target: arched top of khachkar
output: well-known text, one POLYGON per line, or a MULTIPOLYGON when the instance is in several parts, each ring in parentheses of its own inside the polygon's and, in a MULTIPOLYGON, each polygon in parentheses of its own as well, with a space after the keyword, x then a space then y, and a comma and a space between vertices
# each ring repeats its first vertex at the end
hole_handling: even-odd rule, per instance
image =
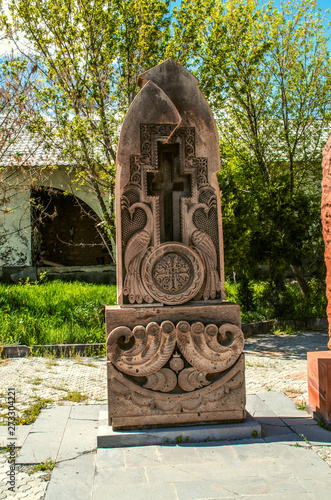
POLYGON ((139 76, 138 82, 142 88, 128 110, 120 135, 117 158, 116 199, 118 304, 132 306, 154 304, 179 305, 187 303, 220 301, 225 298, 224 287, 222 231, 219 189, 215 173, 220 169, 219 143, 216 125, 207 101, 199 89, 197 79, 189 72, 175 61, 169 59, 139 76))

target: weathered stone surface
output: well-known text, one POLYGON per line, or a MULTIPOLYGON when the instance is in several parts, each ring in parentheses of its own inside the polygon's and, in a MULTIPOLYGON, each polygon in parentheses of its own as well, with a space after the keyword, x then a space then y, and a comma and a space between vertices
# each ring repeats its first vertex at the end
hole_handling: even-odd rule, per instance
POLYGON ((116 188, 117 265, 118 305, 160 303, 169 305, 182 304, 191 300, 224 298, 223 255, 219 188, 215 174, 220 168, 217 130, 208 104, 199 89, 197 80, 184 68, 172 60, 168 60, 141 76, 139 80, 143 88, 132 103, 123 125, 118 146, 116 188))
POLYGON ((326 282, 326 291, 328 302, 327 313, 329 324, 329 339, 328 346, 331 350, 331 137, 330 137, 324 149, 322 166, 323 170, 322 190, 321 214, 323 230, 323 235, 325 246, 325 259, 327 271, 326 282))
POLYGON ((107 341, 109 423, 115 429, 134 428, 144 426, 171 425, 200 422, 239 421, 245 419, 245 396, 243 347, 244 339, 240 327, 239 305, 224 303, 218 305, 147 308, 130 308, 106 307, 107 341))
POLYGON ((109 405, 109 423, 114 429, 242 420, 245 416, 244 360, 242 355, 244 339, 241 329, 239 306, 221 302, 225 299, 220 197, 216 173, 220 167, 218 135, 215 122, 208 104, 198 87, 198 81, 186 69, 169 59, 140 76, 138 80, 142 89, 133 102, 124 121, 119 141, 117 160, 116 194, 117 262, 118 307, 106 308, 109 405))
POLYGON ((331 351, 320 351, 318 352, 307 352, 308 386, 308 400, 310 408, 319 415, 329 422, 331 422, 331 351))

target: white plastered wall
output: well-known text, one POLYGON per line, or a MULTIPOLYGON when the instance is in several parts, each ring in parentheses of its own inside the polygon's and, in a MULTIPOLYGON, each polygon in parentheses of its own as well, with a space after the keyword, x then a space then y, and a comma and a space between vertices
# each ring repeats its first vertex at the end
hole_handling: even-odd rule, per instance
MULTIPOLYGON (((8 197, 10 200, 7 205, 0 210, 0 267, 7 266, 32 266, 31 237, 31 220, 30 205, 29 201, 30 197, 30 191, 27 187, 20 191, 18 190, 10 192, 8 197)), ((98 216, 102 219, 102 214, 100 205, 95 194, 86 186, 78 187, 75 183, 71 182, 70 177, 64 168, 59 167, 46 177, 42 182, 33 184, 47 187, 51 187, 69 192, 83 201, 93 209, 98 216)))

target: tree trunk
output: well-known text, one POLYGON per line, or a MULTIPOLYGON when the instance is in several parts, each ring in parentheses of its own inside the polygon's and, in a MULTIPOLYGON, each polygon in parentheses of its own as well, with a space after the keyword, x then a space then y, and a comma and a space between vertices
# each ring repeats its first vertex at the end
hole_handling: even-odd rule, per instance
POLYGON ((307 283, 305 279, 302 271, 298 266, 291 264, 291 268, 300 288, 301 293, 304 298, 305 298, 309 297, 310 293, 307 283))

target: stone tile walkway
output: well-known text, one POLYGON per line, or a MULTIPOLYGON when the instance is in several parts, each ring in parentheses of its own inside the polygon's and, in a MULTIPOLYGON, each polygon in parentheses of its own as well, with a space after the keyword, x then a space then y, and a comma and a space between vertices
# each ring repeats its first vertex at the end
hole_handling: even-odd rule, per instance
MULTIPOLYGON (((264 430, 264 439, 240 441, 195 446, 143 447, 121 449, 122 458, 109 457, 116 450, 95 450, 97 415, 101 405, 106 404, 106 373, 105 358, 82 358, 78 356, 70 359, 34 358, 11 359, 0 361, 0 396, 3 424, 6 413, 7 387, 16 387, 16 410, 19 415, 39 399, 50 399, 49 410, 43 410, 33 427, 23 426, 17 429, 17 448, 23 446, 17 460, 16 491, 12 496, 6 484, 8 468, 8 450, 0 451, 0 499, 11 498, 43 499, 47 488, 46 499, 59 498, 91 498, 92 490, 85 496, 86 488, 91 488, 94 480, 93 498, 135 499, 142 498, 192 499, 227 498, 325 498, 328 494, 326 485, 331 486, 330 470, 331 462, 330 433, 321 428, 302 411, 294 416, 284 414, 282 403, 285 393, 299 404, 307 400, 306 351, 326 350, 327 338, 326 332, 306 332, 294 335, 262 335, 246 340, 246 383, 249 409, 261 423, 264 430), (26 464, 43 462, 49 457, 60 462, 53 471, 50 482, 43 481, 51 474, 47 471, 39 471, 29 475, 32 467, 26 464), (35 450, 33 459, 27 455, 30 445, 37 450, 45 450, 39 455, 35 450), (78 404, 72 401, 83 397, 87 398, 78 404), (56 443, 61 435, 61 451, 56 443), (64 492, 61 484, 67 484, 69 489, 64 492), (70 489, 73 478, 80 478, 70 489), (50 426, 50 418, 57 423, 50 426), (54 431, 49 434, 49 426, 54 431)), ((0 425, 0 444, 3 448, 8 443, 6 427, 0 425)))

